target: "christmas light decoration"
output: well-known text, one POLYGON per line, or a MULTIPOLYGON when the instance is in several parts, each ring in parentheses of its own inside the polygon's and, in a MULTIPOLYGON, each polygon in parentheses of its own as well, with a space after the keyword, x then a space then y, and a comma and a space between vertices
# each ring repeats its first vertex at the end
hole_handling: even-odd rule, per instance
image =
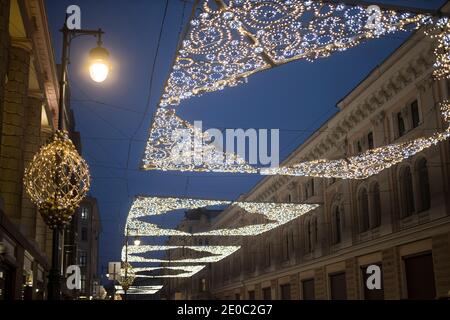
POLYGON ((145 267, 135 268, 136 273, 145 272, 150 272, 158 270, 169 270, 182 271, 178 274, 172 275, 168 274, 152 275, 137 275, 136 278, 187 278, 192 276, 204 269, 206 265, 194 265, 190 266, 188 265, 186 266, 167 266, 149 267, 145 267))
POLYGON ((324 3, 320 1, 290 0, 255 1, 251 0, 216 0, 214 6, 212 1, 206 1, 190 22, 190 26, 176 58, 151 129, 142 168, 162 170, 255 173, 266 175, 287 175, 355 179, 363 179, 375 174, 448 137, 444 134, 438 134, 434 137, 421 138, 402 144, 389 145, 359 155, 337 160, 320 159, 277 168, 257 168, 236 157, 231 161, 222 161, 233 157, 213 148, 213 144, 208 145, 207 154, 212 156, 201 157, 190 141, 180 141, 175 129, 185 128, 208 141, 206 133, 198 132, 188 123, 176 116, 173 109, 181 100, 242 83, 251 74, 298 59, 312 60, 354 47, 362 41, 401 31, 409 31, 425 26, 425 32, 437 40, 435 72, 436 79, 450 77, 450 24, 448 18, 390 10, 382 10, 376 6, 366 7, 362 6, 324 3), (196 163, 196 157, 204 160, 196 163))
POLYGON ((39 152, 35 155, 25 171, 24 178, 24 183, 25 189, 31 200, 38 208, 46 224, 53 229, 62 227, 69 222, 76 209, 90 188, 90 177, 88 167, 84 159, 80 156, 72 142, 69 138, 67 131, 56 131, 52 136, 49 143, 41 148, 39 152))
POLYGON ((440 79, 450 78, 450 23, 449 18, 445 18, 440 19, 433 25, 427 28, 425 31, 432 39, 436 39, 438 43, 437 47, 435 49, 435 54, 437 58, 435 65, 434 64, 435 69, 434 74, 435 78, 440 79))
MULTIPOLYGON (((128 290, 127 289, 127 294, 138 295, 150 295, 155 294, 163 288, 163 286, 161 285, 156 285, 154 286, 130 286, 128 290)), ((125 294, 125 290, 120 286, 115 286, 116 288, 116 294, 125 294)))
POLYGON ((355 46, 367 39, 371 39, 401 31, 407 31, 434 23, 432 16, 389 10, 375 10, 369 7, 324 3, 320 1, 288 0, 255 1, 251 0, 218 0, 216 6, 213 1, 203 1, 203 6, 196 13, 192 20, 177 55, 160 102, 161 107, 176 106, 184 99, 244 83, 247 77, 257 72, 300 59, 312 60, 329 56, 334 52, 340 52, 355 46))
POLYGON ((145 156, 143 162, 143 169, 149 170, 156 169, 165 171, 169 170, 184 171, 198 171, 242 173, 256 173, 257 169, 247 164, 245 160, 232 153, 226 153, 218 149, 208 134, 193 126, 175 115, 175 110, 160 109, 156 112, 145 151, 145 156))
POLYGON ((296 164, 297 165, 275 168, 270 168, 261 170, 262 174, 274 175, 309 176, 331 178, 356 179, 365 179, 407 159, 420 152, 450 137, 450 103, 448 99, 440 104, 443 119, 447 127, 443 132, 439 132, 434 134, 429 137, 424 137, 401 143, 393 144, 367 151, 359 155, 344 159, 334 160, 318 160, 296 164))
POLYGON ((317 208, 317 204, 274 203, 269 203, 216 201, 196 199, 182 198, 140 197, 134 201, 127 219, 130 235, 133 236, 133 232, 142 236, 200 236, 211 235, 234 236, 244 236, 257 235, 270 230, 288 222, 299 216, 317 208), (235 205, 249 213, 260 214, 264 216, 269 222, 230 229, 226 229, 214 230, 206 232, 191 233, 174 229, 163 229, 152 223, 148 222, 142 221, 142 217, 156 215, 180 209, 192 209, 215 205, 227 205, 235 205))
MULTIPOLYGON (((217 262, 239 250, 241 246, 185 246, 163 245, 145 245, 143 246, 128 246, 128 261, 131 262, 163 263, 211 263, 217 262), (181 249, 183 250, 188 249, 203 253, 210 253, 210 256, 195 258, 183 258, 175 260, 171 259, 172 260, 153 258, 145 258, 138 255, 156 251, 174 250, 172 249, 181 249)), ((125 260, 126 251, 124 246, 122 250, 122 260, 125 260)))

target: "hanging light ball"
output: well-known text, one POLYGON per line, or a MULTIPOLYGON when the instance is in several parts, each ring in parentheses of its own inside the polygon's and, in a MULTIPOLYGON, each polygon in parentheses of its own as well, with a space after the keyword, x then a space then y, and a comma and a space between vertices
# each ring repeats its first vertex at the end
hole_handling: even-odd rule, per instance
POLYGON ((33 203, 37 205, 45 223, 52 229, 61 228, 70 221, 72 216, 80 203, 87 193, 90 187, 90 180, 89 169, 86 162, 79 154, 69 137, 67 131, 56 131, 52 136, 49 143, 42 147, 25 170, 24 179, 24 185, 27 193, 33 203))

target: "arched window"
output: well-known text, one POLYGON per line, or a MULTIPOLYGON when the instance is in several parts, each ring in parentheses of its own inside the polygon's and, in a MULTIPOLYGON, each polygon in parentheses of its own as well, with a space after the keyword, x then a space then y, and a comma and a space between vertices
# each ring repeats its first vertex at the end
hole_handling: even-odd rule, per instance
POLYGON ((372 186, 371 191, 371 229, 376 228, 380 226, 381 224, 381 199, 379 185, 378 183, 374 183, 372 186))
POLYGON ((334 209, 333 213, 334 241, 336 244, 341 242, 342 238, 342 230, 341 221, 342 219, 340 210, 339 206, 336 206, 334 209))
POLYGON ((402 217, 407 217, 412 215, 415 211, 413 183, 412 178, 411 170, 409 166, 406 166, 401 169, 400 174, 400 195, 402 211, 402 217))
POLYGON ((363 188, 359 191, 358 196, 358 204, 360 231, 360 232, 364 232, 368 230, 369 230, 370 225, 369 224, 369 203, 368 194, 366 188, 363 188))
POLYGON ((425 211, 429 209, 430 209, 431 203, 430 190, 429 177, 428 172, 427 161, 424 157, 418 161, 417 166, 417 170, 418 180, 420 192, 420 211, 425 211))

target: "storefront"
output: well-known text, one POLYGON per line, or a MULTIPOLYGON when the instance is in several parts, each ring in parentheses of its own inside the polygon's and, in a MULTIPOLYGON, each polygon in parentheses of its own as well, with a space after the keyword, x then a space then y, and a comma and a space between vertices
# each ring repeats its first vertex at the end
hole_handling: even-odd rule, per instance
POLYGON ((36 248, 0 210, 0 300, 33 300, 45 298, 46 278, 48 267, 48 263, 46 257, 40 252, 36 248))

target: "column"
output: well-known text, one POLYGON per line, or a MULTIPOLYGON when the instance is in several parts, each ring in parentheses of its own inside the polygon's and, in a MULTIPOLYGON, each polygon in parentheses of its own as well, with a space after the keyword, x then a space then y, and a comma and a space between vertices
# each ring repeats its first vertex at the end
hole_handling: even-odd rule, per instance
POLYGON ((4 198, 5 210, 6 215, 16 224, 20 224, 22 190, 22 183, 24 167, 23 164, 23 144, 25 120, 25 108, 27 99, 28 81, 28 77, 30 65, 30 51, 24 46, 12 42, 9 54, 8 84, 6 84, 5 97, 3 108, 0 163, 0 192, 4 198))
POLYGON ((326 276, 325 267, 319 267, 321 268, 316 268, 314 271, 315 275, 314 279, 315 289, 315 299, 318 300, 326 300, 327 298, 327 281, 326 276))
POLYGON ((360 295, 359 291, 359 272, 357 260, 356 258, 350 258, 345 261, 346 276, 347 298, 350 300, 355 300, 359 299, 360 295))
POLYGON ((396 247, 382 251, 382 266, 383 274, 384 294, 386 300, 397 300, 402 298, 401 289, 401 274, 399 256, 396 247))
MULTIPOLYGON (((40 139, 42 106, 42 98, 39 94, 32 96, 28 96, 25 115, 25 120, 24 137, 23 141, 24 147, 23 151, 24 167, 26 168, 32 160, 34 156, 38 151, 41 143, 40 139)), ((22 212, 20 221, 22 230, 27 238, 37 240, 36 233, 36 215, 39 214, 35 205, 31 201, 26 193, 26 189, 23 189, 22 196, 22 212)))
POLYGON ((438 297, 447 296, 450 291, 450 233, 440 235, 432 237, 432 251, 434 270, 436 289, 436 293, 438 297))

